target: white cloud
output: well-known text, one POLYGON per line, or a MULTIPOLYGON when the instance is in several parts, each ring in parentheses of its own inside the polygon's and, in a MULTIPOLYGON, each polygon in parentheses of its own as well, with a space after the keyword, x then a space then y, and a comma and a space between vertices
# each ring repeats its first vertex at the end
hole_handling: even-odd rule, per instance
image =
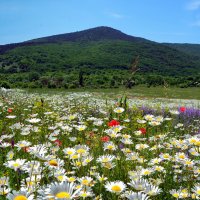
POLYGON ((187 9, 190 10, 198 10, 200 7, 200 0, 195 0, 191 1, 187 6, 187 9))
POLYGON ((111 13, 108 13, 110 17, 117 19, 121 19, 125 17, 124 16, 118 13, 114 12, 109 12, 111 13))

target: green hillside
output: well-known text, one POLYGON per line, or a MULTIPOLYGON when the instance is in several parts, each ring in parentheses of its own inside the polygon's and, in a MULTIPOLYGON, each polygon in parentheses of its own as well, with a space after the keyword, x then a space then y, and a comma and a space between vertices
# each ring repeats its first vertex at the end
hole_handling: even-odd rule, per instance
POLYGON ((170 47, 178 50, 191 55, 193 56, 197 56, 200 57, 200 44, 190 44, 184 43, 186 44, 172 43, 163 43, 166 45, 170 47))
POLYGON ((190 52, 179 50, 176 48, 144 39, 127 35, 117 30, 107 27, 98 27, 93 29, 72 33, 41 38, 21 43, 0 46, 0 73, 2 80, 8 82, 13 85, 20 86, 29 85, 30 81, 34 88, 37 85, 44 86, 54 85, 51 87, 58 87, 73 85, 72 87, 78 87, 80 84, 80 73, 84 75, 84 85, 92 87, 102 85, 108 87, 113 85, 116 86, 123 85, 125 80, 129 77, 129 71, 131 64, 136 57, 139 56, 139 70, 136 77, 135 83, 147 83, 153 79, 153 82, 157 81, 159 85, 164 79, 173 84, 180 84, 184 76, 188 77, 190 81, 194 82, 198 79, 200 72, 200 58, 190 52), (48 79, 47 83, 43 83, 44 79, 48 79))
POLYGON ((186 54, 170 48, 167 48, 163 45, 143 43, 137 44, 133 42, 104 40, 105 41, 89 42, 66 42, 59 44, 50 44, 36 45, 24 47, 19 47, 12 50, 1 56, 1 62, 2 72, 6 73, 7 72, 11 73, 18 72, 28 72, 34 70, 40 70, 40 72, 44 73, 48 71, 63 70, 76 67, 80 68, 85 67, 98 68, 107 68, 128 69, 132 61, 132 59, 139 55, 140 57, 140 63, 141 73, 150 73, 148 72, 164 75, 190 75, 194 74, 200 65, 199 60, 192 60, 192 56, 186 54))

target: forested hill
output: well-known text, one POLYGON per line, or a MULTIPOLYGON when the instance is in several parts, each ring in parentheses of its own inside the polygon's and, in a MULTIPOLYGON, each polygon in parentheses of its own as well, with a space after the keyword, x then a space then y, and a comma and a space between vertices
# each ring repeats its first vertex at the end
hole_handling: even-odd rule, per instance
POLYGON ((186 43, 182 44, 178 43, 163 43, 166 45, 170 47, 178 50, 184 52, 193 56, 197 56, 200 57, 200 44, 190 44, 186 43))
POLYGON ((45 37, 35 39, 27 41, 21 43, 17 43, 5 45, 0 45, 0 52, 3 53, 11 49, 18 47, 26 46, 39 45, 51 43, 75 42, 89 42, 93 41, 110 40, 119 40, 135 42, 149 42, 151 41, 138 37, 131 36, 121 32, 121 31, 108 27, 100 26, 102 27, 98 27, 85 30, 71 33, 62 34, 45 37))
MULTIPOLYGON (((103 70, 105 75, 113 70, 122 70, 121 74, 126 74, 134 58, 139 57, 139 74, 144 76, 149 75, 169 76, 173 77, 178 76, 198 76, 200 72, 200 56, 198 56, 198 46, 195 51, 192 46, 186 47, 174 45, 157 43, 143 38, 131 36, 123 33, 121 31, 108 27, 103 26, 82 31, 46 37, 35 39, 20 43, 0 46, 0 73, 8 76, 12 75, 12 77, 24 77, 28 74, 34 72, 39 72, 39 76, 48 76, 52 73, 75 73, 79 70, 87 71, 88 76, 96 71, 103 70)), ((19 78, 20 81, 24 78, 19 78)))

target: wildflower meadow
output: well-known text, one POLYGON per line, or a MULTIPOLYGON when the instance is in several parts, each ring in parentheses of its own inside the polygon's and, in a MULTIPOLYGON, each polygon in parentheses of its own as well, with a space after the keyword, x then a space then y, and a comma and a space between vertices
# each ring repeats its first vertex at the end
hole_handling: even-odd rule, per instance
POLYGON ((18 90, 7 90, 2 88, 0 103, 0 186, 0 199, 17 200, 64 200, 68 199, 119 200, 127 199, 132 200, 147 200, 200 199, 200 108, 179 104, 157 106, 148 104, 139 105, 136 101, 130 100, 125 96, 120 96, 115 100, 102 97, 94 97, 86 93, 50 94, 28 93, 18 90))

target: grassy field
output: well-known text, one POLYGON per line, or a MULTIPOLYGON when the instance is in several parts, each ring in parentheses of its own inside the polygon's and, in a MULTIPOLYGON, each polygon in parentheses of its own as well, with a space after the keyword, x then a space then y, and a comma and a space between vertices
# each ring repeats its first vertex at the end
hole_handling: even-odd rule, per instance
POLYGON ((84 88, 76 89, 67 89, 69 90, 61 89, 40 89, 34 90, 36 89, 30 89, 28 90, 29 92, 46 93, 46 92, 51 93, 70 92, 84 92, 101 93, 105 93, 106 96, 110 96, 112 97, 117 95, 121 95, 125 94, 129 97, 139 97, 154 98, 158 98, 187 99, 195 99, 200 100, 200 88, 180 88, 172 87, 174 88, 154 87, 148 88, 144 86, 137 86, 131 89, 120 88, 106 89, 82 89, 84 88))

